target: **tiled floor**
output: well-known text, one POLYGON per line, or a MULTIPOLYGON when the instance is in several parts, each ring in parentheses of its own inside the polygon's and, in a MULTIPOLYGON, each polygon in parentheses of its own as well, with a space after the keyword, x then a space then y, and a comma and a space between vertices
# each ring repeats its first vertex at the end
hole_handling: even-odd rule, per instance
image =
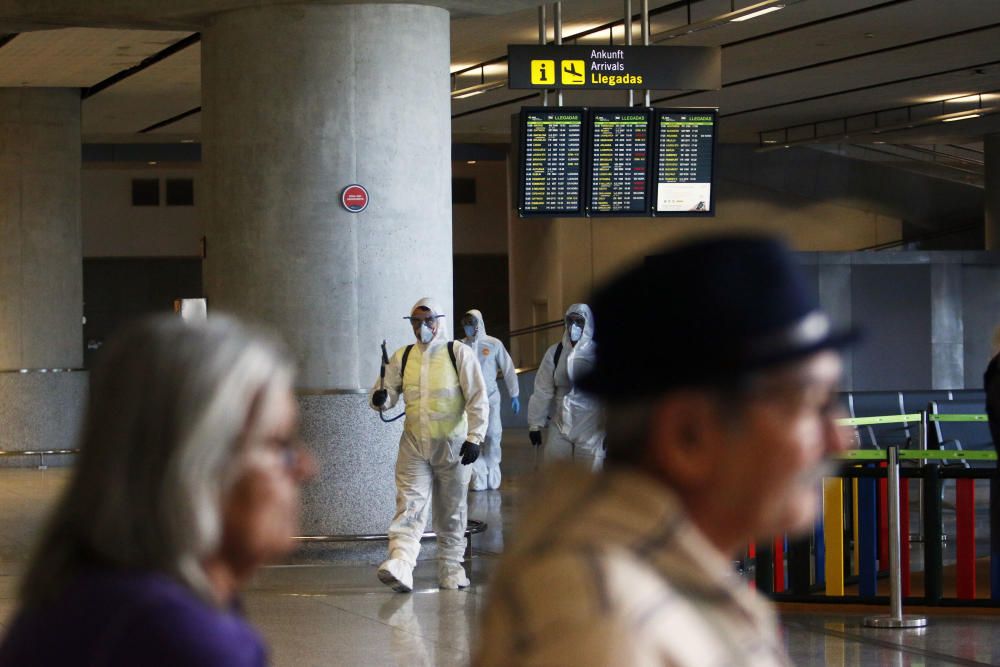
MULTIPOLYGON (((470 495, 470 517, 487 521, 490 530, 475 538, 471 573, 473 584, 466 592, 437 590, 435 561, 421 561, 415 572, 415 593, 396 595, 378 583, 373 568, 382 556, 380 549, 342 559, 299 558, 295 563, 263 570, 244 596, 249 616, 270 642, 274 667, 467 665, 476 639, 475 619, 484 607, 488 576, 510 536, 520 483, 534 467, 534 455, 523 432, 511 432, 505 452, 504 490, 470 495)), ((1000 665, 1000 614, 974 615, 954 610, 935 611, 924 632, 862 629, 860 620, 879 609, 845 612, 824 609, 820 612, 796 610, 782 614, 788 649, 797 665, 923 665, 1000 665)), ((16 581, 48 507, 66 480, 66 470, 0 469, 0 630, 13 611, 16 581)))

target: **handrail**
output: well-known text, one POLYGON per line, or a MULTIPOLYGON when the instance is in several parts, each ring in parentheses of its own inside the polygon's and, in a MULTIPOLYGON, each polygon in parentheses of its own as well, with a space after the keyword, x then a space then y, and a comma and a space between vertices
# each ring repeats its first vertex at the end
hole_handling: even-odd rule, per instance
POLYGON ((561 319, 518 329, 512 330, 507 334, 511 338, 537 332, 549 330, 564 326, 564 321, 561 319))
MULTIPOLYGON (((936 460, 949 461, 960 460, 993 461, 998 461, 997 452, 985 450, 962 450, 958 451, 907 449, 899 449, 899 460, 936 460)), ((853 461, 880 461, 887 460, 887 450, 872 450, 852 450, 833 456, 836 460, 853 461)))
POLYGON ((949 236, 949 235, 971 230, 978 228, 976 224, 970 224, 951 227, 910 238, 903 238, 863 247, 855 249, 856 252, 889 250, 890 249, 903 246, 914 243, 919 243, 949 236))
POLYGON ((38 469, 44 470, 48 467, 45 461, 45 456, 58 455, 74 455, 80 453, 80 449, 45 449, 41 450, 0 450, 0 458, 6 457, 23 456, 39 456, 39 462, 38 469))
MULTIPOLYGON (((898 423, 907 423, 921 420, 922 413, 911 413, 911 414, 847 418, 837 419, 838 425, 847 426, 853 426, 898 423)), ((927 414, 928 421, 947 422, 987 422, 989 417, 985 414, 938 414, 927 414)))
POLYGON ((922 418, 920 413, 912 414, 862 417, 837 419, 838 425, 847 426, 855 426, 896 423, 908 423, 914 421, 918 421, 922 418))

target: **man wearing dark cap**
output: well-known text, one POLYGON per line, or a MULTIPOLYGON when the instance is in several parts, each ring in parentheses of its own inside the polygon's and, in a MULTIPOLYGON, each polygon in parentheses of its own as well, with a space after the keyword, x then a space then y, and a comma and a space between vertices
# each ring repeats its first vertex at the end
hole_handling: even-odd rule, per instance
POLYGON ((594 317, 605 322, 633 321, 639 313, 648 329, 657 331, 657 345, 638 348, 626 327, 607 328, 592 372, 580 384, 605 401, 607 410, 607 469, 596 474, 577 468, 551 469, 542 488, 522 502, 525 509, 514 546, 505 554, 490 592, 476 665, 573 665, 768 666, 788 664, 769 604, 731 571, 732 556, 752 540, 810 528, 819 505, 820 484, 831 456, 846 449, 850 441, 835 423, 841 362, 838 351, 854 334, 833 331, 785 246, 767 237, 728 236, 690 243, 644 261, 596 294, 594 317))

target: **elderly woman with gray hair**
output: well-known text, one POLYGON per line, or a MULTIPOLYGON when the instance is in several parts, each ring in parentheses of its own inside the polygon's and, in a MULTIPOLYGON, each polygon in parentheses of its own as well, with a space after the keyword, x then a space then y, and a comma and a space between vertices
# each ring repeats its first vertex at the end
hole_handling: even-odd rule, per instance
POLYGON ((0 665, 122 666, 257 667, 268 664, 262 639, 239 613, 236 594, 260 565, 288 554, 298 525, 300 484, 313 474, 314 462, 298 443, 292 367, 278 345, 226 317, 191 324, 173 317, 158 317, 133 325, 105 350, 100 364, 93 374, 78 464, 41 540, 23 580, 18 611, 0 648, 0 665))

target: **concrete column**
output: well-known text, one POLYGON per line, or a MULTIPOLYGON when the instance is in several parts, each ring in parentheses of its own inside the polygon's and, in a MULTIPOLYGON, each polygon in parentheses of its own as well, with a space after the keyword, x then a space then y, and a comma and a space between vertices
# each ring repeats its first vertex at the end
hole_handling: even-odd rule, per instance
POLYGON ((0 450, 72 448, 86 381, 85 373, 65 371, 82 367, 82 267, 80 221, 80 179, 81 161, 80 98, 78 89, 8 88, 0 91, 0 293, 0 450))
POLYGON ((1000 250, 1000 133, 984 137, 984 182, 985 250, 1000 250))
POLYGON ((401 422, 387 427, 367 405, 365 391, 377 377, 380 341, 386 337, 392 349, 412 341, 412 332, 403 320, 418 297, 435 296, 452 317, 451 199, 450 184, 449 14, 444 9, 412 5, 358 5, 284 5, 240 10, 217 15, 203 33, 203 158, 207 192, 205 285, 210 311, 228 311, 261 322, 281 332, 299 362, 305 434, 320 457, 324 472, 307 499, 306 530, 315 533, 384 533, 393 510, 393 467, 401 422), (370 192, 370 205, 361 213, 348 213, 339 202, 343 187, 360 182, 370 192))

